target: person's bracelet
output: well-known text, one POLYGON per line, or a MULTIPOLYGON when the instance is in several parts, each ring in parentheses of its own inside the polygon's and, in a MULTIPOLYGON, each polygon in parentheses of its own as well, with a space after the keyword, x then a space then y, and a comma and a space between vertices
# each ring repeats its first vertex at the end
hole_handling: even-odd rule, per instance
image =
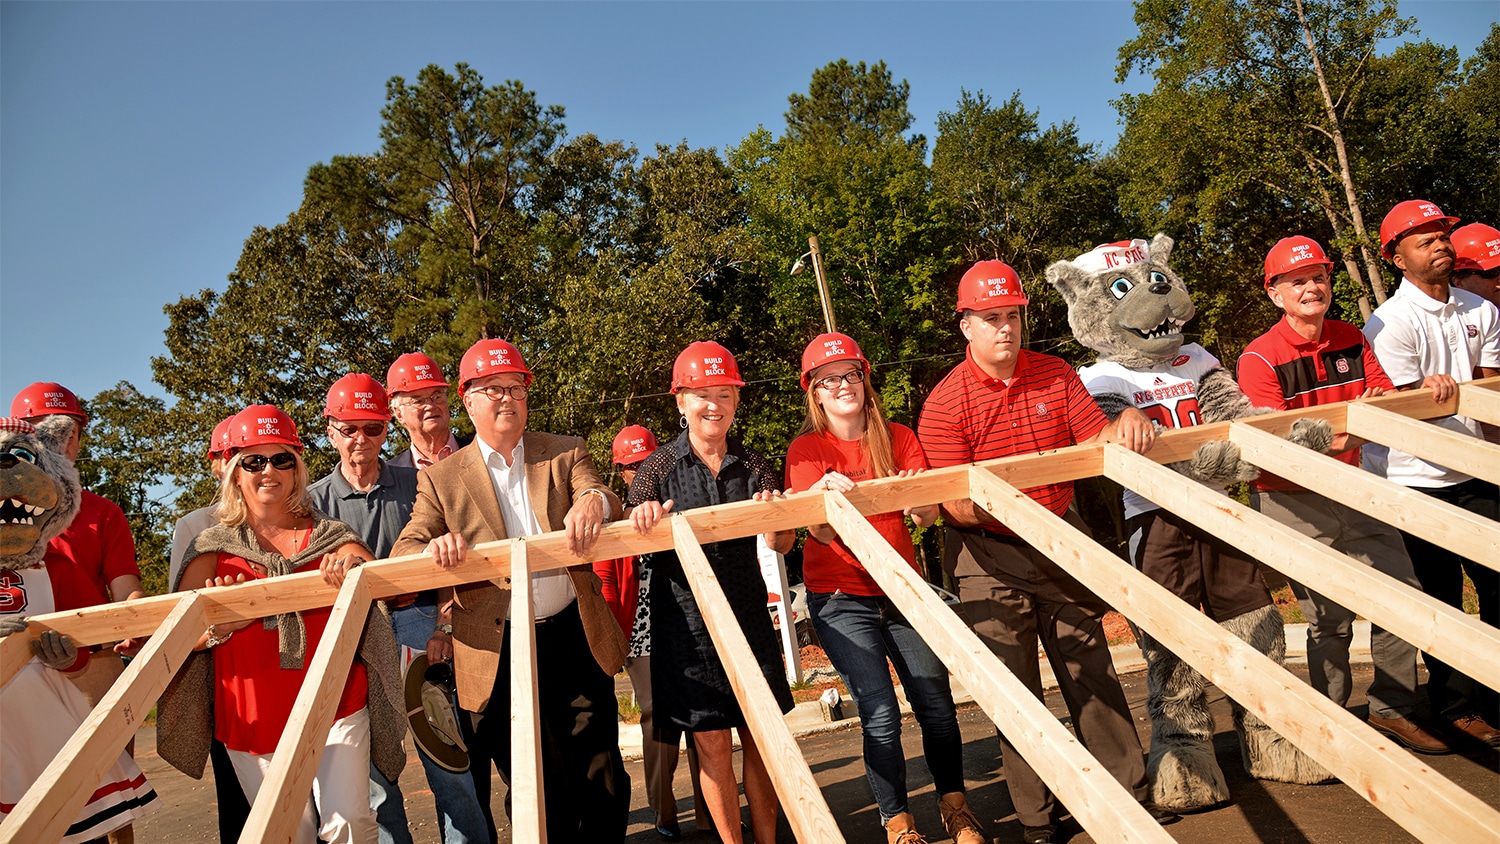
POLYGON ((611 516, 610 507, 608 499, 602 490, 595 488, 588 488, 583 490, 581 494, 586 495, 590 494, 598 496, 601 503, 604 520, 609 521, 611 516))
POLYGON ((453 631, 452 623, 444 623, 436 626, 435 632, 447 634, 451 636, 453 631))
POLYGON ((234 631, 230 631, 221 636, 217 633, 215 625, 210 625, 208 629, 208 638, 204 647, 210 649, 225 643, 232 638, 234 631))

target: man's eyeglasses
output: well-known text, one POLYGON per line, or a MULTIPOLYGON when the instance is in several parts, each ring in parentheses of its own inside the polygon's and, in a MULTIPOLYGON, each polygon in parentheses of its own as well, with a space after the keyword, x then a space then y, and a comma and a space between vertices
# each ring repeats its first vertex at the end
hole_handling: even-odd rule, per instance
POLYGON ((360 425, 353 425, 331 424, 330 429, 336 431, 345 438, 352 439, 361 432, 368 438, 372 439, 384 435, 387 431, 387 423, 371 421, 360 425))
POLYGON ((1468 269, 1455 271, 1454 275, 1459 276, 1464 276, 1473 275, 1491 281, 1500 280, 1500 267, 1496 267, 1485 271, 1468 269))
POLYGON ((818 386, 831 392, 839 388, 841 384, 846 382, 851 385, 856 385, 862 383, 864 379, 863 371, 856 369, 840 375, 831 375, 817 379, 814 383, 818 386))
POLYGON ((513 400, 517 402, 526 400, 528 391, 524 385, 505 386, 501 385, 488 385, 490 386, 470 388, 469 392, 479 394, 494 402, 500 401, 508 395, 513 400))
POLYGON ((292 470, 297 464, 298 460, 296 454, 289 452, 279 452, 270 456, 258 454, 252 454, 242 457, 239 463, 239 467, 252 474, 257 474, 264 470, 268 465, 279 470, 292 470))
POLYGON ((429 395, 410 395, 399 397, 399 403, 408 406, 446 406, 448 402, 447 390, 435 391, 429 395))

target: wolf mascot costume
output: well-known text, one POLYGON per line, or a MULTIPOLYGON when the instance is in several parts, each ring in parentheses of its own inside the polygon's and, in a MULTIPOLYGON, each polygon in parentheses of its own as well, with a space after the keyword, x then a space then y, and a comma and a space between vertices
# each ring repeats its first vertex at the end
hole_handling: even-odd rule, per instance
MULTIPOLYGON (((63 532, 79 512, 81 488, 76 468, 63 455, 62 443, 71 429, 50 427, 47 420, 69 421, 64 416, 46 417, 38 427, 20 419, 0 418, 0 637, 25 631, 26 617, 55 611, 53 582, 66 574, 43 561, 49 541, 63 532)), ((37 655, 0 689, 0 820, 0 824, 92 710, 81 693, 63 674, 87 666, 88 651, 81 652, 66 636, 47 630, 32 645, 37 655)), ((122 751, 65 833, 63 842, 82 842, 100 838, 160 808, 162 804, 134 761, 122 751)))
MULTIPOLYGON (((1183 344, 1182 326, 1196 314, 1191 296, 1167 263, 1174 241, 1160 233, 1150 242, 1139 239, 1104 245, 1071 261, 1058 261, 1047 268, 1047 279, 1067 301, 1070 326, 1079 342, 1100 354, 1098 362, 1079 371, 1082 380, 1110 420, 1134 406, 1165 428, 1178 428, 1269 412, 1253 407, 1218 360, 1197 344, 1183 344)), ((1124 494, 1132 561, 1148 575, 1279 664, 1285 659, 1283 622, 1253 562, 1128 489, 1124 494)), ((1144 632, 1140 643, 1148 665, 1148 707, 1153 726, 1147 765, 1155 803, 1179 812, 1227 803, 1230 794, 1212 748, 1213 720, 1207 706, 1205 678, 1144 632)), ((1312 784, 1329 779, 1329 773, 1238 704, 1231 707, 1246 770, 1256 778, 1312 784)), ((1201 445, 1192 459, 1172 467, 1222 491, 1224 484, 1254 479, 1259 470, 1240 459, 1238 447, 1224 440, 1201 445)), ((1331 445, 1332 431, 1325 422, 1298 420, 1287 439, 1322 452, 1331 445)))

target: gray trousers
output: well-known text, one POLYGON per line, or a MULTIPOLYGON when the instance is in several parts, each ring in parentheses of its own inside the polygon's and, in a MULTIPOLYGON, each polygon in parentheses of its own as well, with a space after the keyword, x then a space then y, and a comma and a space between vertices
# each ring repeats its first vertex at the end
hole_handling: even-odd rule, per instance
MULTIPOLYGON (((1309 490, 1256 492, 1251 498, 1256 510, 1416 590, 1422 590, 1399 532, 1392 526, 1309 490)), ((1351 694, 1350 650, 1354 612, 1292 580, 1291 585, 1308 623, 1307 648, 1310 684, 1334 702, 1346 706, 1351 694)), ((1374 677, 1367 694, 1371 716, 1388 719, 1411 715, 1417 703, 1416 648, 1383 628, 1372 624, 1371 649, 1374 677)))
MULTIPOLYGON (((1019 540, 1009 543, 985 534, 950 528, 946 533, 944 564, 958 586, 960 616, 1039 700, 1043 698, 1038 655, 1039 640, 1048 655, 1081 744, 1138 800, 1148 800, 1149 792, 1142 750, 1127 702, 1112 663, 1101 622, 1108 606, 1039 551, 1019 540)), ((1000 739, 1005 775, 1012 802, 1022 823, 1032 827, 1054 822, 1055 798, 1031 766, 1001 733, 1000 739)), ((1084 531, 1076 514, 1069 510, 1066 521, 1084 531)))

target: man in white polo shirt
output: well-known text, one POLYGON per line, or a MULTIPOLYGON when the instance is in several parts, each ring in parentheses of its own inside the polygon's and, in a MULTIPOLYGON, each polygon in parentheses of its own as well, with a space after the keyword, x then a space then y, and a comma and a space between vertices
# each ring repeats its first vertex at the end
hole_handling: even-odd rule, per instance
MULTIPOLYGON (((1449 234, 1457 219, 1446 215, 1434 203, 1410 199, 1395 206, 1381 224, 1382 253, 1404 274, 1397 292, 1376 311, 1363 329, 1382 367, 1398 389, 1429 388, 1438 402, 1453 396, 1459 383, 1500 374, 1500 310, 1479 296, 1449 284, 1456 256, 1449 234)), ((1466 571, 1477 589, 1482 622, 1500 627, 1500 572, 1468 561, 1450 550, 1403 532, 1403 538, 1425 592, 1461 610, 1464 575, 1466 571)), ((1424 658, 1429 668, 1428 698, 1433 720, 1451 720, 1456 735, 1500 747, 1495 692, 1429 655, 1424 658)), ((1495 484, 1427 461, 1393 447, 1386 450, 1385 475, 1389 479, 1490 519, 1500 518, 1500 493, 1495 484)), ((1434 424, 1477 439, 1483 436, 1478 421, 1456 415, 1434 420, 1434 424)))

